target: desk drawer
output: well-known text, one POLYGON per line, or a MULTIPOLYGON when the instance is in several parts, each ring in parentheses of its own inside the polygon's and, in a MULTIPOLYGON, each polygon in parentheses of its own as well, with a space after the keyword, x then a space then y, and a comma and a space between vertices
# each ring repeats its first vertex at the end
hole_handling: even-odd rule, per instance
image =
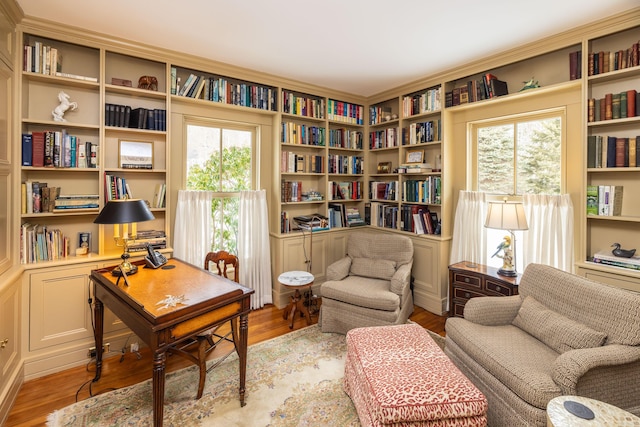
POLYGON ((213 311, 205 313, 199 316, 180 323, 171 329, 171 339, 175 341, 192 334, 207 327, 214 326, 232 316, 241 312, 242 308, 241 302, 237 302, 222 307, 213 311))
POLYGON ((453 277, 453 282, 454 286, 458 284, 479 289, 482 289, 481 279, 482 278, 462 273, 454 272, 453 277))

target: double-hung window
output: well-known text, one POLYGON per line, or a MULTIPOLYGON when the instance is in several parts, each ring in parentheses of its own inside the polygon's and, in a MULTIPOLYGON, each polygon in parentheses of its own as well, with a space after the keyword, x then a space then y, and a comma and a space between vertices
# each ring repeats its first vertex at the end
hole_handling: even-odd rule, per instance
POLYGON ((186 131, 187 150, 186 190, 203 190, 215 192, 211 208, 213 222, 211 251, 225 250, 237 254, 237 237, 239 213, 239 199, 241 191, 254 189, 256 173, 255 161, 256 133, 255 127, 210 120, 187 120, 186 131))

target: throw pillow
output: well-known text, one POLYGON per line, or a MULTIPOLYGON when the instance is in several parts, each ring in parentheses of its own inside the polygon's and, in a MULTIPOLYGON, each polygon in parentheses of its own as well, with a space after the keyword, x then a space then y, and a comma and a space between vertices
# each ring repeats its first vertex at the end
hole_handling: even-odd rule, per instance
POLYGON ((390 280, 396 272, 396 267, 397 263, 395 261, 378 259, 362 258, 353 258, 350 271, 351 275, 381 279, 386 280, 390 280))
POLYGON ((587 326, 566 317, 546 307, 532 297, 526 296, 512 324, 520 328, 560 353, 573 349, 598 347, 604 344, 606 338, 606 334, 592 329, 587 326))

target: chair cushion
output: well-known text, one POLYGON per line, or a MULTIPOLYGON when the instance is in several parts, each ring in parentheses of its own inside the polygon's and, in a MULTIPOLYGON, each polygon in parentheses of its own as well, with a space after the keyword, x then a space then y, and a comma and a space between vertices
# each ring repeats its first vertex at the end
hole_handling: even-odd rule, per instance
POLYGON ((395 273, 397 264, 395 261, 379 259, 363 258, 353 258, 351 263, 350 274, 360 276, 386 280, 390 280, 395 273))
POLYGON ((400 297, 394 293, 389 291, 390 283, 388 280, 384 280, 354 276, 350 276, 340 281, 328 281, 323 283, 321 289, 323 299, 327 298, 332 299, 353 305, 379 310, 394 311, 400 306, 400 297))
POLYGON ((527 332, 560 353, 573 349, 598 347, 604 344, 607 337, 605 333, 597 331, 547 308, 531 296, 527 296, 524 300, 520 309, 512 324, 527 332))

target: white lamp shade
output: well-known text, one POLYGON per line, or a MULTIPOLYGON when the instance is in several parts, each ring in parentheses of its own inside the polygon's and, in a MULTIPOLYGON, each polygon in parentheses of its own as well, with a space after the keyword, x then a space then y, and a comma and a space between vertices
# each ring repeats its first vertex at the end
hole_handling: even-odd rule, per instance
POLYGON ((487 228, 506 230, 527 230, 528 226, 523 206, 521 203, 494 202, 490 202, 488 208, 486 219, 484 226, 487 228))

